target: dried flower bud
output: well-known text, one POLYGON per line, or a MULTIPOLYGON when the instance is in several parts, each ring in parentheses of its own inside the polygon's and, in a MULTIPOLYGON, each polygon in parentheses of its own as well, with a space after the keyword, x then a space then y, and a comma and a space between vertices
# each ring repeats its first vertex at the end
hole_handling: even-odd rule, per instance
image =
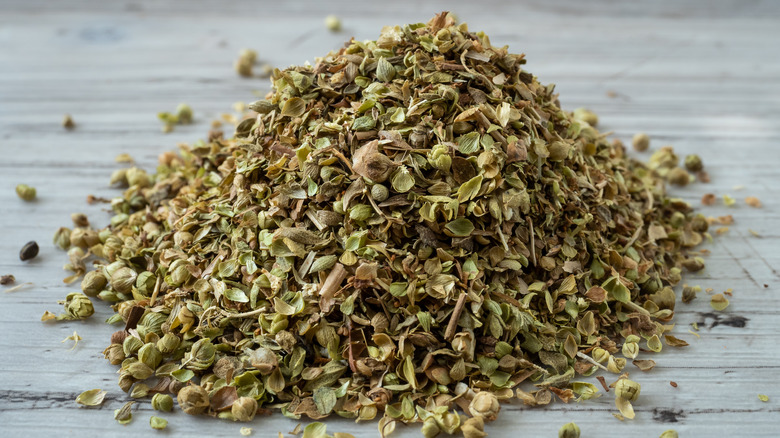
POLYGON ((126 356, 125 356, 122 344, 113 343, 103 351, 104 357, 108 360, 111 365, 117 365, 121 363, 125 360, 126 356))
POLYGON ((65 309, 68 319, 84 319, 90 316, 94 313, 94 308, 92 303, 87 296, 81 293, 74 292, 66 296, 64 304, 65 309))
POLYGON ((184 103, 178 105, 175 113, 178 121, 181 124, 191 124, 193 120, 193 112, 191 107, 184 103))
POLYGON ((235 62, 234 67, 236 71, 240 76, 245 77, 251 77, 253 74, 252 69, 253 71, 253 62, 246 58, 240 57, 235 62))
POLYGON ((337 16, 333 15, 328 15, 325 19, 325 25, 327 29, 333 32, 337 32, 341 30, 341 22, 339 18, 337 16))
POLYGON ((229 381, 234 376, 238 375, 243 369, 243 363, 237 357, 229 356, 224 356, 215 362, 213 369, 214 374, 217 378, 224 379, 229 381))
POLYGON ((121 186, 125 186, 129 185, 127 178, 127 169, 123 168, 122 169, 118 169, 112 172, 110 179, 110 185, 118 184, 121 186))
POLYGON ((182 325, 186 326, 191 325, 195 322, 195 316, 193 312, 186 307, 181 307, 177 316, 182 325))
POLYGON ((685 215, 681 212, 678 211, 673 213, 669 219, 669 223, 675 228, 679 228, 683 226, 685 223, 686 219, 685 215))
POLYGON ((357 172, 373 181, 377 183, 382 183, 386 181, 397 167, 396 163, 384 154, 379 152, 370 152, 362 155, 362 162, 356 162, 357 172))
POLYGON ((294 349, 299 343, 299 342, 293 334, 288 331, 281 331, 276 333, 274 337, 275 342, 286 351, 290 354, 294 349))
POLYGON ((452 435, 459 429, 461 421, 461 416, 457 412, 451 411, 446 411, 437 418, 438 423, 440 427, 444 433, 452 435))
POLYGON ((428 417, 423 423, 421 430, 422 434, 424 438, 433 438, 440 434, 441 430, 436 421, 434 417, 428 417))
POLYGON ((75 227, 87 227, 89 226, 89 222, 88 218, 85 214, 81 213, 75 213, 71 214, 71 219, 75 227))
POLYGON ((208 373, 201 377, 200 384, 206 391, 210 392, 214 389, 214 385, 217 380, 219 380, 219 377, 212 373, 208 373))
POLYGON ((130 397, 135 398, 143 398, 147 397, 150 389, 149 386, 144 383, 136 383, 133 387, 130 393, 130 397))
POLYGON ((573 115, 576 120, 583 121, 594 127, 598 125, 598 116, 593 112, 587 109, 583 108, 578 108, 574 110, 573 115))
POLYGON ((248 359, 251 366, 259 370, 262 375, 270 375, 278 366, 278 359, 276 353, 264 347, 261 347, 255 350, 248 351, 248 359))
POLYGON ((377 202, 382 202, 386 200, 389 196, 389 191, 387 187, 381 184, 376 184, 371 187, 371 195, 373 199, 377 202))
POLYGON ((6 285, 13 284, 15 281, 15 277, 11 274, 6 274, 8 275, 4 275, 0 276, 0 285, 6 285))
POLYGON ((174 240, 174 244, 178 247, 183 248, 187 247, 191 243, 193 239, 193 235, 191 233, 184 231, 178 231, 173 236, 174 240))
POLYGON ((484 432, 484 421, 483 417, 479 416, 475 416, 468 419, 461 425, 461 431, 464 438, 483 438, 488 436, 488 434, 484 432))
POLYGON ((85 229, 83 236, 84 243, 86 244, 86 249, 90 249, 96 245, 102 244, 99 234, 95 230, 89 229, 85 229))
POLYGON ((118 381, 118 385, 122 391, 126 392, 130 391, 131 387, 137 381, 131 374, 126 371, 121 371, 118 381))
POLYGON ((580 429, 575 423, 571 422, 564 425, 559 429, 558 436, 560 438, 580 438, 580 429))
POLYGON ((69 228, 64 227, 60 227, 55 233, 53 237, 53 243, 62 249, 66 250, 71 246, 70 240, 70 236, 72 232, 69 228))
POLYGON ((625 366, 626 362, 626 358, 617 358, 614 356, 610 355, 608 360, 607 367, 608 371, 615 373, 620 373, 625 366))
POLYGON ((472 416, 481 416, 487 421, 491 421, 495 420, 500 410, 500 405, 496 395, 488 391, 483 391, 476 394, 469 405, 469 411, 472 416))
POLYGON ((236 421, 241 421, 243 422, 250 421, 254 418, 258 408, 258 403, 253 397, 240 397, 232 404, 231 412, 236 421))
POLYGON ((377 407, 382 407, 386 406, 388 402, 392 399, 392 393, 388 390, 384 388, 379 387, 375 387, 369 391, 366 395, 375 403, 377 407))
POLYGON ((154 370, 144 363, 139 361, 130 363, 125 370, 134 378, 138 380, 144 380, 150 377, 154 374, 154 370))
POLYGON ((137 274, 132 268, 126 267, 122 267, 114 272, 111 276, 111 285, 114 290, 120 293, 128 294, 132 291, 132 287, 136 280, 137 274))
POLYGON ((104 290, 99 293, 98 292, 97 298, 104 301, 109 302, 115 302, 120 301, 121 298, 118 296, 116 292, 108 290, 104 290))
POLYGON ((62 125, 65 129, 70 130, 71 130, 75 127, 75 123, 72 118, 73 117, 69 114, 65 114, 63 117, 62 125))
POLYGON ((130 186, 137 186, 141 188, 147 187, 151 185, 151 180, 149 176, 146 171, 137 167, 133 167, 128 169, 127 169, 125 174, 127 181, 130 186))
POLYGON ((670 183, 674 185, 683 186, 687 185, 690 181, 690 175, 684 168, 676 167, 671 169, 667 175, 667 178, 670 183))
POLYGON ((703 168, 703 163, 701 158, 697 155, 693 154, 694 155, 687 155, 684 160, 684 164, 686 168, 691 172, 700 172, 703 168))
POLYGON ((682 302, 687 304, 688 303, 689 303, 696 298, 696 295, 700 288, 688 286, 684 286, 682 292, 682 302))
POLYGON ((633 136, 632 140, 632 144, 635 150, 640 152, 645 151, 649 148, 650 140, 649 136, 645 133, 638 133, 633 136))
POLYGON ((172 353, 180 346, 181 340, 179 337, 172 333, 165 333, 157 342, 157 347, 160 352, 164 354, 168 354, 172 353))
POLYGON ((183 388, 178 392, 177 399, 180 408, 186 413, 192 415, 197 415, 206 411, 210 407, 208 392, 200 386, 196 385, 191 385, 183 388))
POLYGON ((626 358, 635 359, 639 352, 639 345, 635 342, 625 342, 622 347, 622 353, 626 358))
POLYGON ((181 391, 180 390, 187 386, 186 382, 181 382, 175 379, 171 379, 170 383, 168 385, 167 391, 173 394, 177 394, 181 391))
POLYGON ((610 357, 610 353, 604 349, 599 347, 597 347, 592 350, 591 354, 594 360, 600 363, 604 362, 605 361, 610 357))
POLYGON ((709 225, 705 217, 701 215, 696 215, 691 222, 691 227, 692 231, 700 232, 702 233, 708 231, 709 225))
POLYGON ((85 228, 74 228, 70 235, 70 245, 75 247, 84 248, 88 248, 88 245, 85 239, 85 237, 89 230, 85 228))
POLYGON ((168 275, 165 276, 165 282, 171 286, 176 287, 180 286, 185 283, 191 278, 191 274, 187 267, 187 262, 183 260, 175 260, 169 267, 168 275))
POLYGON ((571 150, 571 145, 565 142, 561 141, 556 141, 548 146, 549 155, 548 159, 552 161, 562 161, 568 158, 569 153, 571 150))
POLYGON ((35 188, 24 184, 20 184, 16 186, 16 192, 19 198, 27 202, 32 201, 36 198, 37 193, 35 188))
POLYGON ((688 271, 692 272, 696 272, 704 269, 705 265, 704 260, 700 257, 692 257, 686 259, 681 263, 683 267, 685 267, 688 271))
POLYGON ((173 408, 173 400, 171 396, 167 394, 157 393, 152 397, 151 402, 152 408, 159 411, 170 412, 173 408))
POLYGON ((138 350, 138 359, 145 364, 151 368, 155 368, 159 365, 162 360, 162 353, 159 351, 154 343, 147 343, 138 350))
POLYGON ((640 394, 641 386, 639 383, 624 378, 619 380, 615 385, 615 392, 616 396, 624 399, 628 401, 635 401, 640 394))
POLYGON ((648 162, 648 166, 652 169, 671 169, 678 166, 679 158, 672 146, 663 146, 652 154, 648 162))
POLYGON ((90 297, 97 297, 99 293, 103 290, 107 283, 106 279, 102 272, 98 271, 89 271, 84 277, 81 284, 81 287, 84 294, 90 297))
POLYGON ((136 354, 144 344, 140 339, 134 336, 127 336, 123 343, 123 350, 126 356, 132 356, 136 354))
POLYGON ((137 276, 135 283, 136 288, 138 292, 142 295, 146 297, 150 296, 153 292, 157 281, 157 277, 151 271, 145 271, 137 276))
POLYGON ((452 158, 450 154, 450 148, 446 145, 440 144, 436 144, 428 153, 428 160, 431 165, 435 168, 449 173, 452 163, 452 158))
POLYGON ((455 335, 451 343, 453 350, 457 353, 463 355, 464 359, 468 361, 472 360, 474 355, 475 347, 475 340, 473 334, 469 332, 462 332, 455 335))
POLYGON ((202 338, 193 344, 190 351, 185 356, 186 368, 194 370, 206 370, 212 365, 215 359, 216 350, 212 342, 207 338, 202 338))
POLYGON ((438 384, 444 385, 448 385, 453 382, 449 374, 449 370, 442 366, 434 366, 427 369, 425 373, 428 377, 438 384))

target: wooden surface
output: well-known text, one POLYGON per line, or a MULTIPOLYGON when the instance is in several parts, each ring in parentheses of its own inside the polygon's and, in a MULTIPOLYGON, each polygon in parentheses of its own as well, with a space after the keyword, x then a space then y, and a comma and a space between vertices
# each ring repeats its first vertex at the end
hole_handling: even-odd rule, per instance
MULTIPOLYGON (((659 362, 655 369, 645 374, 630 365, 626 368, 643 387, 635 421, 618 422, 611 392, 596 400, 531 409, 518 404, 504 405, 501 417, 487 427, 491 437, 553 437, 561 424, 575 420, 586 437, 654 437, 673 427, 684 437, 779 436, 780 413, 780 350, 777 346, 780 278, 780 200, 777 195, 780 178, 780 3, 768 1, 654 1, 650 2, 596 1, 494 1, 276 2, 58 1, 0 0, 0 272, 34 284, 15 293, 0 293, 0 436, 135 436, 149 432, 149 402, 138 403, 130 426, 116 425, 112 412, 129 398, 117 388, 115 370, 100 355, 114 329, 102 322, 112 313, 103 303, 96 304, 96 315, 88 321, 44 324, 39 319, 44 310, 58 310, 55 302, 77 287, 63 285, 65 253, 55 249, 50 236, 75 211, 86 212, 95 224, 104 225, 109 217, 100 206, 86 206, 86 195, 117 196, 107 183, 117 154, 128 151, 143 167, 152 168, 159 153, 204 136, 210 121, 239 101, 251 101, 268 91, 268 80, 237 78, 231 65, 241 47, 256 48, 262 61, 278 66, 303 63, 338 47, 351 36, 374 39, 382 25, 424 21, 442 9, 452 10, 474 30, 486 30, 493 42, 527 54, 527 68, 545 83, 555 82, 565 109, 588 105, 601 116, 601 128, 626 141, 638 130, 650 133, 653 148, 672 143, 680 154, 699 153, 713 181, 673 191, 708 215, 733 214, 738 222, 709 246, 708 269, 683 281, 719 291, 734 289, 729 309, 713 314, 705 293, 689 305, 678 304, 674 334, 692 344, 683 350, 667 347, 661 355, 641 355, 659 362), (155 113, 173 109, 181 101, 193 106, 198 123, 163 135, 155 113), (101 409, 82 409, 73 402, 77 394, 91 388, 107 389, 109 396, 101 409), (700 207, 699 198, 706 192, 735 196, 737 207, 700 207), (42 253, 28 264, 18 261, 18 251, 29 239, 39 241, 42 253), (14 194, 14 186, 22 181, 38 188, 38 201, 24 204, 14 194), (322 19, 332 12, 342 17, 345 30, 335 35, 324 28, 322 19), (60 341, 76 330, 85 338, 74 351, 60 341), (72 113, 78 128, 68 133, 59 125, 64 113, 72 113), (752 210, 742 200, 749 195, 760 197, 765 208, 752 210), (687 332, 698 321, 701 339, 687 332), (759 402, 758 393, 769 395, 769 403, 759 402)), ((238 436, 242 424, 187 416, 180 411, 163 415, 170 423, 166 436, 238 436)), ((255 437, 291 431, 296 422, 277 415, 254 420, 255 437)), ((331 420, 329 430, 376 437, 376 424, 331 420)), ((396 436, 419 436, 418 426, 399 429, 396 436)))

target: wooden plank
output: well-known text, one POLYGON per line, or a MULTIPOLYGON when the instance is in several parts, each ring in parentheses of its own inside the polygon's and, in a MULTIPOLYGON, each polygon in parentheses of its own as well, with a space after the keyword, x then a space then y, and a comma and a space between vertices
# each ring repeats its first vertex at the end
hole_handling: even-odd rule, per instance
MULTIPOLYGON (((0 209, 0 274, 10 273, 33 286, 0 297, 0 436, 84 435, 135 436, 148 432, 149 403, 139 403, 133 424, 119 427, 110 414, 128 397, 117 388, 115 370, 100 355, 114 329, 102 323, 113 312, 101 303, 90 321, 40 324, 39 316, 75 287, 63 285, 65 256, 49 242, 56 227, 68 225, 70 212, 82 210, 99 226, 107 223, 106 205, 85 205, 85 195, 117 196, 107 183, 116 154, 129 151, 142 167, 154 168, 158 153, 203 137, 209 122, 237 101, 251 101, 268 91, 268 81, 239 79, 230 66, 240 47, 256 48, 262 61, 278 66, 301 63, 338 48, 352 35, 359 39, 375 38, 382 25, 426 20, 437 10, 452 9, 475 30, 485 30, 496 43, 527 54, 529 70, 545 82, 555 82, 565 108, 587 106, 599 112, 602 127, 626 142, 636 131, 646 131, 653 137, 652 148, 672 143, 680 155, 699 153, 712 177, 712 182, 674 190, 675 194, 697 206, 702 193, 732 194, 739 206, 700 208, 708 217, 733 213, 738 223, 711 244, 707 269, 683 280, 719 291, 734 289, 731 305, 724 313, 712 313, 705 295, 688 305, 678 305, 675 334, 692 345, 652 356, 659 365, 647 374, 628 368, 643 386, 635 421, 619 422, 609 414, 615 411, 611 394, 583 403, 532 409, 513 403, 504 406, 501 418, 487 427, 492 437, 553 436, 561 423, 576 421, 588 437, 658 436, 664 429, 675 428, 684 436, 775 436, 780 413, 780 353, 776 347, 780 258, 780 213, 777 182, 780 178, 780 59, 775 55, 780 8, 775 1, 742 2, 723 0, 708 2, 706 8, 696 1, 615 2, 601 1, 451 2, 293 2, 186 2, 157 1, 101 2, 86 1, 56 2, 5 0, 0 7, 0 209), (179 101, 191 103, 198 123, 162 135, 155 113, 173 109, 179 101), (99 409, 81 409, 72 401, 79 392, 98 386, 109 391, 107 403, 99 409), (21 181, 38 187, 39 200, 30 204, 19 202, 12 189, 21 181), (24 265, 15 256, 25 241, 36 239, 42 254, 24 265), (337 35, 325 30, 321 20, 330 12, 342 16, 345 30, 337 35), (65 112, 73 114, 78 129, 66 133, 58 124, 65 112), (85 338, 74 351, 61 341, 75 329, 85 338), (766 206, 752 210, 741 201, 748 195, 758 196, 766 206), (699 323, 701 339, 687 332, 693 322, 699 323), (757 393, 770 395, 770 403, 759 402, 757 393)), ((169 414, 170 436, 237 436, 241 425, 177 413, 169 414)), ((296 422, 276 415, 252 422, 258 437, 292 430, 296 422)), ((346 431, 361 437, 376 436, 376 424, 329 419, 329 431, 346 431)), ((418 426, 400 429, 398 436, 419 436, 418 426)))

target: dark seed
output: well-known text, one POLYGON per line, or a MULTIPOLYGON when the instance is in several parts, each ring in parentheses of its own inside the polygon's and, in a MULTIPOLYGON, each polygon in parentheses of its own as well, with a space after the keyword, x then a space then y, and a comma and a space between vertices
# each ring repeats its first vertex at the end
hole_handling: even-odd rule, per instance
POLYGON ((39 251, 39 246, 35 241, 31 241, 24 245, 20 252, 19 256, 22 261, 26 261, 35 258, 39 251))

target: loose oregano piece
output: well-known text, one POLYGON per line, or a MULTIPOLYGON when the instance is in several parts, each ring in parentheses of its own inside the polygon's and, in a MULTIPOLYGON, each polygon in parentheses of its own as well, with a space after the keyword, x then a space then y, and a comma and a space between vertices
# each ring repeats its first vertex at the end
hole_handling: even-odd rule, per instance
MULTIPOLYGON (((292 418, 322 419, 334 414, 363 421, 379 417, 378 428, 386 436, 400 423, 421 423, 425 437, 442 433, 484 436, 484 424, 496 418, 504 401, 516 397, 533 406, 598 397, 599 388, 580 378, 601 370, 621 375, 629 358, 643 371, 655 366, 639 353, 661 350, 670 330, 682 271, 704 268, 692 250, 707 237, 708 221, 684 202, 666 195, 665 182, 674 168, 679 184, 690 180, 670 147, 654 152, 649 167, 628 157, 624 146, 594 129, 595 113, 562 111, 553 85, 544 85, 524 69, 525 57, 491 45, 488 37, 442 13, 427 23, 385 27, 376 41, 352 41, 312 65, 273 71, 271 94, 251 104, 229 140, 218 136, 161 156, 156 174, 134 167, 116 171, 110 181, 127 189, 110 203, 114 214, 108 227, 96 231, 84 219, 56 232, 55 243, 70 253, 71 282, 85 274, 81 293, 69 294, 60 317, 47 312, 43 319, 81 319, 93 313, 90 297, 111 303, 116 313, 108 322, 121 324, 104 355, 119 368, 119 388, 138 397, 150 397, 155 410, 169 411, 175 397, 184 412, 247 422, 268 409, 292 418), (87 272, 86 258, 92 257, 97 269, 87 272), (517 387, 526 381, 536 384, 530 391, 517 387)), ((617 409, 630 419, 640 385, 623 377, 615 385, 617 409)), ((303 436, 326 436, 324 425, 311 423, 303 436)), ((117 412, 118 421, 130 421, 129 404, 117 412)), ((566 425, 563 435, 578 436, 577 426, 566 425)))
POLYGON ((75 401, 79 404, 86 406, 98 406, 102 404, 106 396, 107 392, 100 389, 94 389, 85 391, 78 396, 75 401))

